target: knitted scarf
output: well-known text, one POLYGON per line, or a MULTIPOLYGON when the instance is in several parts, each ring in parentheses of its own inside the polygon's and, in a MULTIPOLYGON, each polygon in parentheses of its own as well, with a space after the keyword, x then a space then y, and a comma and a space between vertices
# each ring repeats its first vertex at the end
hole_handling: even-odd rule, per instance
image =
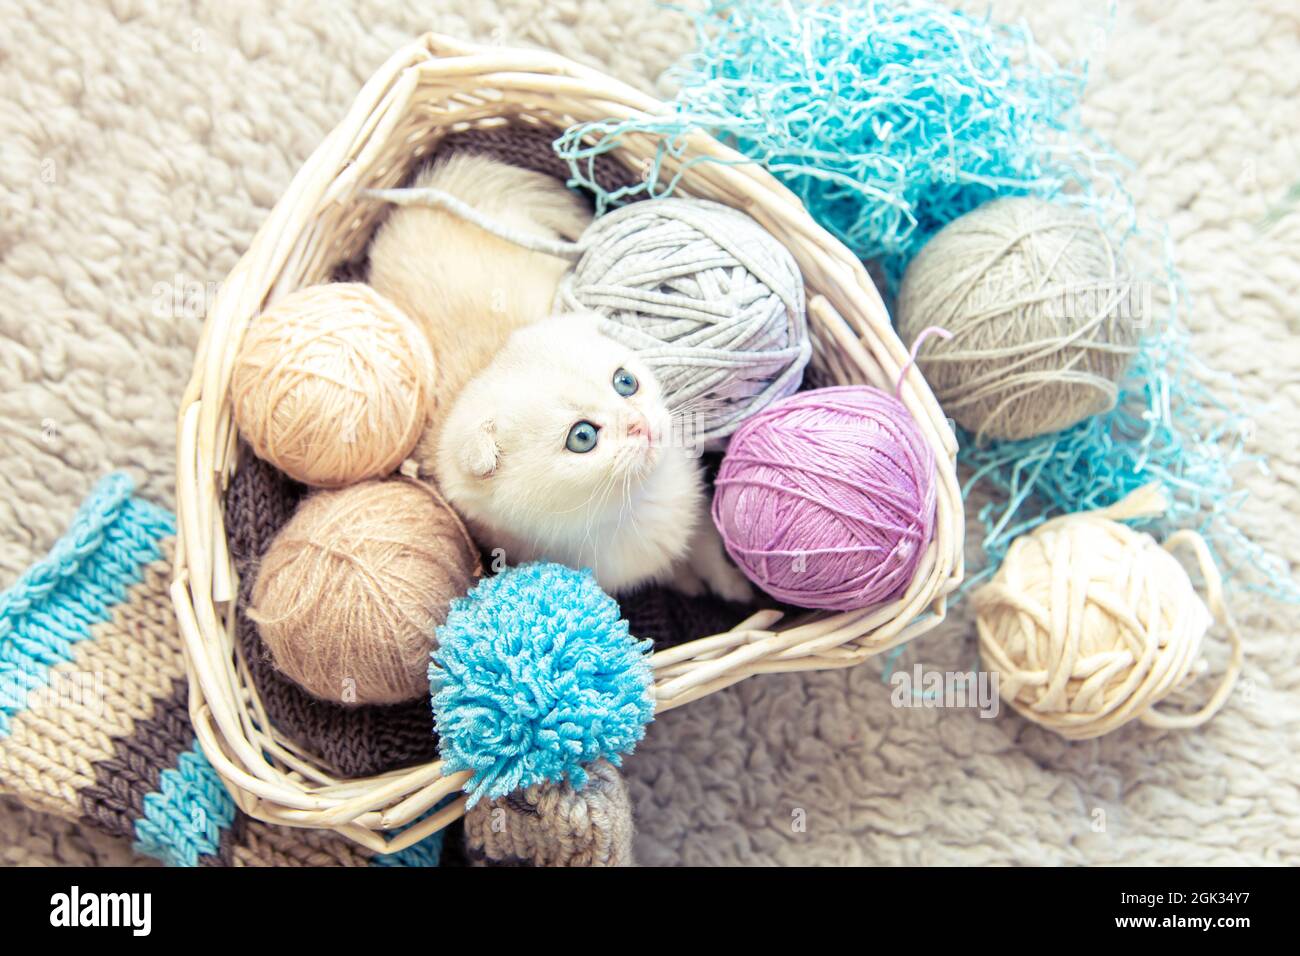
POLYGON ((399 853, 379 855, 330 832, 271 826, 241 813, 196 743, 186 708, 187 692, 180 638, 168 594, 175 525, 171 512, 133 496, 132 481, 124 474, 106 477, 83 504, 64 538, 0 597, 0 791, 11 793, 33 808, 82 821, 131 841, 138 852, 177 866, 437 866, 443 837, 440 832, 399 853))

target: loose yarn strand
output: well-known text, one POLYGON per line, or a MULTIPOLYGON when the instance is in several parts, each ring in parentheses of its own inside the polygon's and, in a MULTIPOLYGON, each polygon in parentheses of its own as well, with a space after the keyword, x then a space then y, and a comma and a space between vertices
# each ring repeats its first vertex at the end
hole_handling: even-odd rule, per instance
POLYGON ((361 193, 364 197, 404 206, 426 206, 442 209, 506 241, 528 250, 572 261, 579 259, 585 251, 585 243, 549 239, 507 226, 440 188, 408 188, 366 189, 361 193))
POLYGON ((1222 577, 1205 540, 1200 534, 1190 529, 1183 529, 1171 535, 1163 546, 1171 553, 1180 546, 1189 547, 1195 555, 1205 583, 1206 603, 1215 619, 1222 624, 1227 632, 1231 649, 1231 656, 1227 669, 1214 693, 1202 708, 1191 714, 1169 714, 1158 711, 1154 706, 1142 714, 1141 721, 1149 726, 1165 729, 1185 729, 1202 725, 1219 712, 1231 694, 1243 668, 1244 660, 1244 646, 1238 626, 1223 593, 1222 577))
POLYGON ((901 399, 902 386, 908 371, 916 362, 921 347, 927 339, 933 336, 937 336, 945 340, 949 340, 953 337, 953 333, 939 326, 932 326, 925 327, 915 338, 909 354, 908 360, 900 370, 895 383, 894 394, 895 398, 901 399))

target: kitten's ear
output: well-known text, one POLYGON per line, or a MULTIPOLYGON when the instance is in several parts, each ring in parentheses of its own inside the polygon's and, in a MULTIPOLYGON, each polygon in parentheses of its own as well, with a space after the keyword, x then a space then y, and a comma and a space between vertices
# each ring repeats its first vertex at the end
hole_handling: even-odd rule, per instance
POLYGON ((496 469, 499 456, 499 449, 495 437, 495 422, 491 419, 484 419, 470 430, 468 437, 459 452, 460 464, 465 471, 476 478, 484 478, 490 476, 496 469))

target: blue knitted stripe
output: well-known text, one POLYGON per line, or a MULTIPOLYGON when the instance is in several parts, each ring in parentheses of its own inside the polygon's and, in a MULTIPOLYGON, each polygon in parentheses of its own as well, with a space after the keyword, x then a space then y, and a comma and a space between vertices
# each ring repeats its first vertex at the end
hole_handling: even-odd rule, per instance
MULTIPOLYGON (((179 756, 176 767, 164 770, 160 776, 159 789, 143 798, 143 816, 134 823, 136 838, 134 849, 138 852, 156 858, 171 866, 195 867, 206 857, 219 853, 223 832, 233 824, 237 814, 236 807, 225 786, 202 752, 197 741, 179 756)), ((390 854, 373 856, 369 865, 379 867, 438 867, 441 854, 444 832, 438 831, 406 849, 390 854)))
POLYGON ((218 853, 223 832, 232 825, 236 816, 236 807, 225 786, 195 741, 189 750, 182 752, 175 768, 168 768, 161 773, 158 790, 146 795, 143 800, 143 816, 134 823, 136 838, 134 848, 137 852, 154 857, 171 866, 196 867, 203 856, 212 856, 218 853))
POLYGON ((370 862, 371 867, 438 867, 440 863, 444 831, 439 830, 409 847, 391 854, 375 855, 370 862))
MULTIPOLYGON (((431 834, 415 844, 403 850, 393 853, 374 856, 368 864, 373 867, 418 867, 423 868, 440 866, 440 861, 444 840, 445 829, 431 834)), ((396 830, 395 834, 404 831, 437 813, 457 799, 460 794, 450 794, 411 823, 396 830)))
POLYGON ((69 529, 42 561, 35 564, 0 596, 0 736, 8 735, 11 718, 26 708, 32 691, 47 685, 51 669, 72 659, 74 644, 90 638, 93 626, 110 618, 115 605, 125 600, 129 589, 143 579, 144 567, 163 556, 162 540, 175 533, 174 517, 166 510, 132 496, 133 482, 125 473, 114 473, 103 479, 80 508, 69 529))

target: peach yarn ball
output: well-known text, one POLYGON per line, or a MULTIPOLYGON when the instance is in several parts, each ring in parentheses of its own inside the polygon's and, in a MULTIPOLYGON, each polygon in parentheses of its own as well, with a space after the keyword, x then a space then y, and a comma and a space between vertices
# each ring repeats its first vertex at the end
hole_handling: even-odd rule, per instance
POLYGON ((417 326, 396 305, 364 283, 335 283, 302 288, 275 303, 253 320, 236 359, 232 379, 233 413, 238 428, 258 456, 305 484, 330 488, 391 474, 412 451, 426 424, 433 394, 434 362, 429 344, 417 326))
POLYGON ((451 601, 466 594, 480 570, 477 550, 462 523, 431 486, 400 478, 367 481, 344 489, 318 491, 307 498, 273 540, 258 568, 249 612, 278 669, 316 697, 346 704, 381 704, 401 702, 427 695, 429 656, 435 644, 435 628, 444 621, 451 601))

